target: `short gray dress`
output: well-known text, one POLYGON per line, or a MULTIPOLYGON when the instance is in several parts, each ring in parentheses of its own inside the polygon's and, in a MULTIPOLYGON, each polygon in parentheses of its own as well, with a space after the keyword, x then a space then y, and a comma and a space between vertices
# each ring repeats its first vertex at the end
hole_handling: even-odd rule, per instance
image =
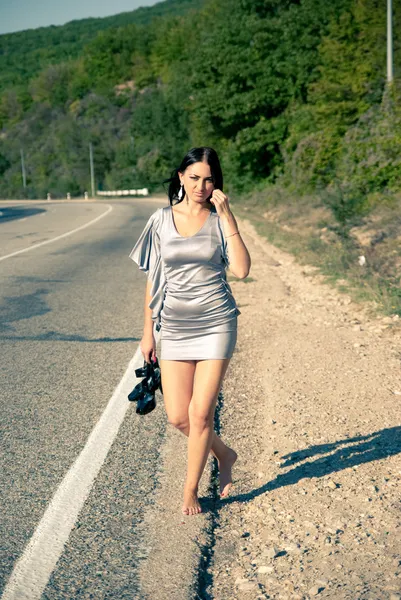
POLYGON ((220 219, 214 206, 202 228, 192 236, 185 237, 180 235, 175 226, 171 205, 158 209, 151 215, 134 247, 129 255, 152 282, 150 294, 151 298, 152 319, 156 326, 157 331, 161 330, 160 340, 161 344, 159 359, 176 360, 198 360, 231 358, 235 347, 237 338, 237 316, 242 313, 238 308, 230 287, 226 279, 226 268, 230 265, 226 242, 220 219))

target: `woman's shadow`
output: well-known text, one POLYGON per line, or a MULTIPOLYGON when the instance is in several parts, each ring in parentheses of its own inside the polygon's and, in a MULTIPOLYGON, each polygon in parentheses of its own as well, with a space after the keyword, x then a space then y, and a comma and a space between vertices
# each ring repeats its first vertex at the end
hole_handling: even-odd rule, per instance
POLYGON ((276 478, 249 492, 230 496, 224 500, 224 504, 232 502, 247 502, 267 492, 286 486, 295 484, 304 478, 320 477, 372 461, 383 459, 401 452, 401 426, 395 426, 366 435, 343 439, 332 443, 317 445, 290 453, 281 457, 284 462, 280 465, 280 469, 291 468, 285 473, 279 474, 276 478))

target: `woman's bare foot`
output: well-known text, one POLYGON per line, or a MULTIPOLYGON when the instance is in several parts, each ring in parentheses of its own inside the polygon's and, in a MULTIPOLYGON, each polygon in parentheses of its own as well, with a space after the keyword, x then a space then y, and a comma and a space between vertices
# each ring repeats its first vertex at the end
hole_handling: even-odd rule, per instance
POLYGON ((218 461, 219 467, 220 493, 220 497, 228 497, 230 489, 232 485, 232 467, 237 459, 237 454, 234 450, 230 449, 225 457, 218 461))
POLYGON ((202 512, 202 510, 198 500, 197 491, 197 487, 196 490, 188 488, 185 485, 184 492, 184 501, 182 509, 183 514, 188 515, 193 515, 202 512))

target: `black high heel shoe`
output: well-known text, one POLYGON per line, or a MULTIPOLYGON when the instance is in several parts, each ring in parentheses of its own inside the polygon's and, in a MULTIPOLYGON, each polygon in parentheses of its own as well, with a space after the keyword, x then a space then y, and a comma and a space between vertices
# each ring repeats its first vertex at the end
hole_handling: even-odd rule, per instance
POLYGON ((128 396, 128 401, 137 401, 136 413, 142 415, 149 414, 156 406, 155 392, 158 388, 162 394, 161 372, 157 357, 156 357, 155 361, 148 363, 145 359, 143 368, 134 369, 137 377, 143 377, 143 380, 137 384, 128 396))

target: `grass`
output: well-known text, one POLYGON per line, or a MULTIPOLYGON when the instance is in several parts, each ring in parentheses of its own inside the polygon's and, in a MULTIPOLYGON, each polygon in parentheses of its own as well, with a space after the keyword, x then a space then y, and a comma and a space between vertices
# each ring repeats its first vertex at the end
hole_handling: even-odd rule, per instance
POLYGON ((345 292, 355 301, 368 303, 376 314, 401 316, 401 198, 393 197, 391 202, 386 201, 380 202, 380 198, 375 198, 376 204, 370 214, 355 221, 346 238, 342 238, 337 232, 336 222, 330 210, 325 207, 317 195, 297 196, 282 188, 269 187, 234 199, 231 203, 234 211, 240 218, 247 219, 252 223, 258 233, 274 245, 294 255, 300 264, 315 266, 329 284, 333 285, 341 292, 345 292), (365 256, 365 265, 359 264, 359 256, 365 256))

